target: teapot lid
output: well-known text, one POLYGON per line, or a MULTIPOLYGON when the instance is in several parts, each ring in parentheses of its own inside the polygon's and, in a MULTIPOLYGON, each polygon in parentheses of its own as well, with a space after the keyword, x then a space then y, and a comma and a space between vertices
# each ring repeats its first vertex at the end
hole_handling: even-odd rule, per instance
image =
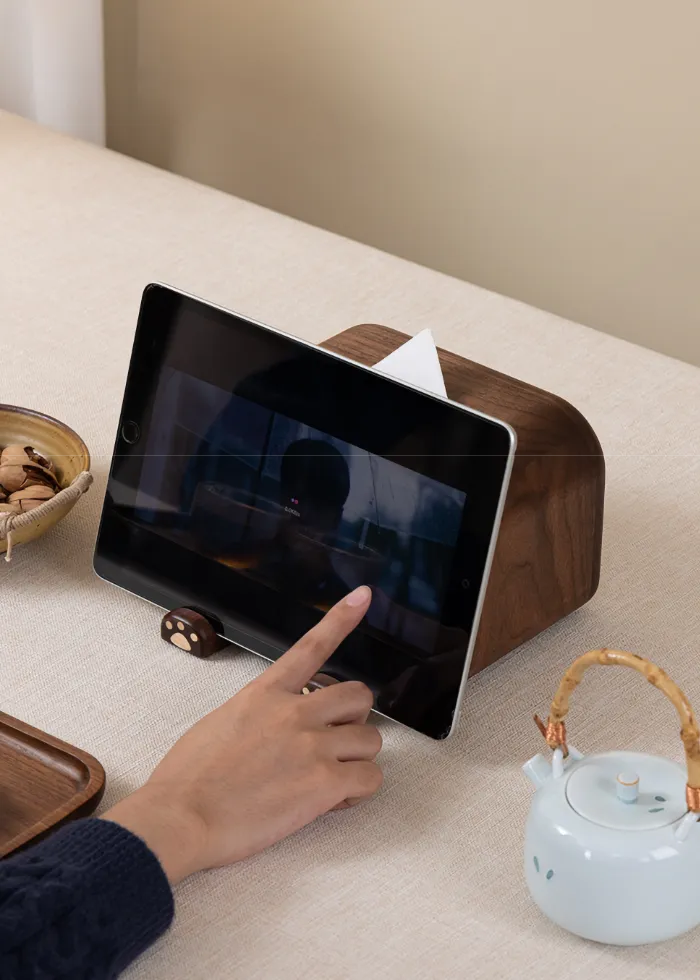
POLYGON ((596 824, 610 829, 643 831, 660 828, 681 819, 687 811, 686 794, 686 773, 678 764, 668 759, 640 753, 618 751, 587 757, 573 768, 567 781, 566 794, 569 805, 584 818, 596 824))

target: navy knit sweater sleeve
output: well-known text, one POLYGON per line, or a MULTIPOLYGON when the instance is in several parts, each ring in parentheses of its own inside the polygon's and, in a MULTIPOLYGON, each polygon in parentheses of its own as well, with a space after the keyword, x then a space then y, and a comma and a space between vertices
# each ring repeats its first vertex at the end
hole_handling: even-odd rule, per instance
POLYGON ((96 818, 71 823, 37 846, 0 863, 0 978, 11 980, 112 980, 168 928, 174 915, 172 891, 157 858, 139 838, 117 824, 96 818))

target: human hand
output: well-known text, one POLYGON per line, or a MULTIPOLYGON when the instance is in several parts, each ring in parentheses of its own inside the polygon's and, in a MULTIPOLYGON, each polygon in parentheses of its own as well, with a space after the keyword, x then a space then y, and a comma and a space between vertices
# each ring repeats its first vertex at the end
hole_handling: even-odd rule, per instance
POLYGON ((142 838, 155 853, 173 885, 195 871, 233 863, 260 852, 329 811, 371 796, 381 787, 382 774, 375 760, 383 744, 377 727, 365 723, 373 702, 371 690, 359 682, 338 683, 303 696, 301 691, 364 616, 371 602, 371 591, 364 585, 336 604, 319 623, 275 663, 223 705, 199 721, 169 751, 143 787, 104 814, 104 818, 119 823, 142 838))

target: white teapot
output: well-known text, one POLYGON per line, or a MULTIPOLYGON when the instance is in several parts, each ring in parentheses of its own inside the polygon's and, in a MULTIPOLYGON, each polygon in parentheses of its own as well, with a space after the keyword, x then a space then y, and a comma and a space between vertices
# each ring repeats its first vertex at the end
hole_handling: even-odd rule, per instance
POLYGON ((527 824, 524 857, 525 877, 532 897, 542 911, 558 925, 582 937, 604 943, 626 945, 652 943, 679 935, 700 924, 700 734, 692 709, 681 689, 656 665, 631 653, 602 649, 589 652, 576 660, 565 674, 552 704, 547 725, 535 719, 554 753, 550 762, 538 754, 522 768, 536 788, 527 824), (568 745, 565 726, 569 698, 587 668, 595 664, 628 666, 640 672, 672 701, 679 715, 688 771, 669 759, 627 751, 615 751, 585 757, 568 745))

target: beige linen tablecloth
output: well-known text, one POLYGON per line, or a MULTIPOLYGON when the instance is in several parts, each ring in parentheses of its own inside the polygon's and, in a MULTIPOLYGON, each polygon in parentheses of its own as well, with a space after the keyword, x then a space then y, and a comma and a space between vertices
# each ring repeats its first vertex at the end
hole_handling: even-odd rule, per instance
MULTIPOLYGON (((0 113, 0 401, 21 404, 61 417, 84 437, 93 454, 96 484, 67 520, 38 544, 17 549, 13 563, 0 565, 0 697, 2 709, 96 754, 109 773, 105 808, 140 784, 163 753, 188 726, 255 676, 262 664, 250 655, 223 655, 204 663, 166 646, 159 637, 159 610, 96 579, 91 557, 142 287, 159 279, 317 342, 358 321, 382 322, 411 333, 430 326, 440 345, 562 395, 586 414, 603 442, 608 468, 603 574, 598 594, 589 605, 469 683, 459 733, 440 745, 384 722, 386 785, 378 799, 354 811, 331 815, 253 861, 190 880, 177 890, 177 920, 170 934, 127 973, 133 980, 315 980, 557 977, 584 980, 698 977, 700 931, 663 946, 623 950, 583 943, 550 925, 530 903, 521 875, 521 839, 531 793, 519 766, 542 745, 531 714, 545 711, 560 674, 575 655, 601 644, 631 649, 663 663, 700 709, 700 370, 94 147, 66 139, 0 113)), ((582 750, 631 747, 682 758, 672 707, 636 675, 609 671, 589 674, 575 697, 570 724, 571 740, 582 750)), ((664 296, 658 296, 659 331, 664 329, 664 296)))

